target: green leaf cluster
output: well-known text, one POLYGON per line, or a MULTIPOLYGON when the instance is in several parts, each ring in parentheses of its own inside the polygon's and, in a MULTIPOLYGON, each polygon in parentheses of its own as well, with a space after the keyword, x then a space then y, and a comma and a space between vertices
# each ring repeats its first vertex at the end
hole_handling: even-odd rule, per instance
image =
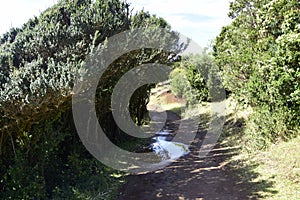
MULTIPOLYGON (((118 0, 62 0, 42 13, 39 17, 32 18, 20 28, 13 28, 2 36, 0 40, 0 167, 0 199, 39 199, 56 198, 79 199, 96 198, 110 190, 117 180, 110 177, 110 173, 116 172, 100 164, 89 154, 80 141, 75 128, 72 116, 72 91, 75 79, 80 73, 87 57, 99 48, 99 44, 103 42, 108 38, 123 31, 141 27, 158 27, 170 30, 170 26, 162 19, 143 11, 133 14, 128 3, 118 0)), ((117 81, 129 70, 141 64, 154 62, 169 63, 170 52, 166 52, 160 49, 140 49, 123 55, 110 65, 99 82, 96 97, 96 109, 100 123, 107 134, 114 142, 130 138, 118 128, 113 119, 110 107, 112 90, 117 81)), ((129 109, 133 119, 138 125, 142 124, 146 114, 146 105, 148 101, 151 85, 145 85, 135 92, 130 102, 129 109)))
POLYGON ((213 101, 217 101, 221 99, 221 90, 222 85, 216 82, 220 79, 218 75, 218 69, 214 62, 214 57, 205 49, 199 54, 183 55, 180 60, 174 64, 174 69, 170 75, 172 90, 178 97, 186 99, 189 105, 195 105, 201 102, 213 101))
POLYGON ((286 139, 295 135, 299 130, 300 121, 299 114, 300 106, 299 99, 300 89, 299 85, 300 81, 300 28, 299 24, 300 20, 300 2, 296 0, 266 0, 262 1, 252 0, 236 0, 231 3, 229 16, 232 18, 231 24, 225 27, 217 38, 214 47, 214 53, 217 64, 221 69, 225 86, 229 90, 243 103, 252 106, 254 110, 254 114, 250 118, 248 134, 256 135, 262 143, 271 143, 281 139, 286 139))

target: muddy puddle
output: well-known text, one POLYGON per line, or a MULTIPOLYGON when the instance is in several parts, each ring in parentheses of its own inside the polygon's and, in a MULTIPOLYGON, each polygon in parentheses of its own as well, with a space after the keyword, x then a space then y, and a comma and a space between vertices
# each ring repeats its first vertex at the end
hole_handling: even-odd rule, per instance
POLYGON ((160 157, 162 161, 173 160, 175 160, 183 156, 188 154, 190 152, 189 149, 188 145, 176 142, 169 141, 173 138, 170 132, 166 131, 162 131, 156 133, 155 137, 151 138, 153 139, 153 143, 151 145, 152 150, 160 157))

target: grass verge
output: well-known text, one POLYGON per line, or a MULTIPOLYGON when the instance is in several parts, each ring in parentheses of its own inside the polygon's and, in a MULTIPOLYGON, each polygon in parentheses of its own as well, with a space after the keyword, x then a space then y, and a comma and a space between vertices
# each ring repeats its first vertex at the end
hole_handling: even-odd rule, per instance
POLYGON ((253 183, 254 187, 252 191, 256 191, 255 198, 270 200, 285 199, 296 200, 300 199, 300 136, 297 137, 288 141, 279 141, 264 150, 251 149, 247 144, 249 143, 249 136, 244 134, 245 126, 248 116, 252 112, 247 109, 240 110, 233 106, 234 103, 231 98, 228 103, 232 104, 227 107, 227 119, 224 128, 224 133, 222 136, 221 140, 224 145, 231 146, 239 146, 239 152, 237 155, 230 158, 230 165, 239 173, 238 176, 245 182, 253 183), (244 168, 251 169, 246 174, 244 168))

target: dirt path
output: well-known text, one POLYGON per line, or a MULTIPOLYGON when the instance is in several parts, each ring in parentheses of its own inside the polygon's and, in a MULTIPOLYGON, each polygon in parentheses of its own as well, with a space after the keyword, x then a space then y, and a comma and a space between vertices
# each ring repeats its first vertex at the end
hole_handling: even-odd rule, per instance
MULTIPOLYGON (((125 184, 120 191, 119 200, 148 200, 157 199, 168 200, 209 199, 229 200, 240 199, 258 199, 253 196, 249 183, 243 183, 234 171, 228 165, 227 159, 236 152, 234 148, 224 148, 219 144, 217 144, 212 152, 205 158, 200 159, 197 155, 195 149, 198 149, 206 133, 204 130, 198 130, 197 136, 195 141, 190 148, 191 152, 189 155, 185 156, 163 169, 155 172, 141 175, 134 175, 128 176, 125 184)), ((174 128, 175 130, 180 120, 174 113, 168 113, 168 125, 174 128)))

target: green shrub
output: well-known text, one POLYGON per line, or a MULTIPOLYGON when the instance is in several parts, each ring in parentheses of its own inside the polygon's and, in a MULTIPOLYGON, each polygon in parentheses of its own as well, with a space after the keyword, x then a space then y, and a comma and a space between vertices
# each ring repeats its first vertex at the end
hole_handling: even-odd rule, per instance
MULTIPOLYGON (((61 0, 57 4, 43 12, 39 17, 31 19, 19 29, 13 29, 2 36, 0 47, 0 112, 1 116, 0 123, 0 199, 45 199, 50 198, 83 199, 92 198, 100 193, 113 189, 115 179, 110 176, 115 171, 101 165, 90 155, 82 144, 75 129, 72 116, 72 91, 75 78, 84 64, 86 57, 98 47, 105 39, 123 31, 139 27, 160 27, 170 30, 170 26, 161 18, 156 17, 142 11, 132 16, 128 3, 117 0, 61 0)), ((100 79, 96 97, 97 101, 96 108, 101 125, 106 129, 108 136, 116 141, 124 140, 125 134, 117 135, 120 131, 113 120, 110 108, 112 89, 121 76, 132 68, 140 64, 161 61, 169 63, 168 58, 171 52, 164 52, 163 50, 141 49, 126 54, 117 59, 107 70, 105 75, 100 79)), ((130 112, 137 123, 141 123, 146 109, 150 85, 146 85, 135 93, 134 99, 130 103, 130 112)))
POLYGON ((193 105, 198 103, 202 101, 220 100, 222 96, 222 86, 219 82, 217 67, 214 63, 213 57, 204 49, 204 50, 201 54, 184 56, 181 59, 178 63, 174 64, 175 69, 173 71, 170 76, 172 89, 177 96, 183 97, 187 100, 189 104, 193 105))
POLYGON ((300 73, 299 69, 300 57, 300 29, 299 22, 300 16, 299 5, 299 1, 275 0, 276 1, 267 0, 263 1, 251 0, 247 1, 237 0, 231 3, 229 16, 233 19, 232 23, 224 28, 221 33, 217 38, 214 48, 214 53, 218 66, 220 66, 225 86, 241 103, 245 103, 253 107, 254 112, 248 125, 248 133, 255 140, 264 141, 257 146, 262 147, 278 140, 292 137, 297 134, 300 126, 299 110, 300 110, 299 96, 300 92, 300 73))

